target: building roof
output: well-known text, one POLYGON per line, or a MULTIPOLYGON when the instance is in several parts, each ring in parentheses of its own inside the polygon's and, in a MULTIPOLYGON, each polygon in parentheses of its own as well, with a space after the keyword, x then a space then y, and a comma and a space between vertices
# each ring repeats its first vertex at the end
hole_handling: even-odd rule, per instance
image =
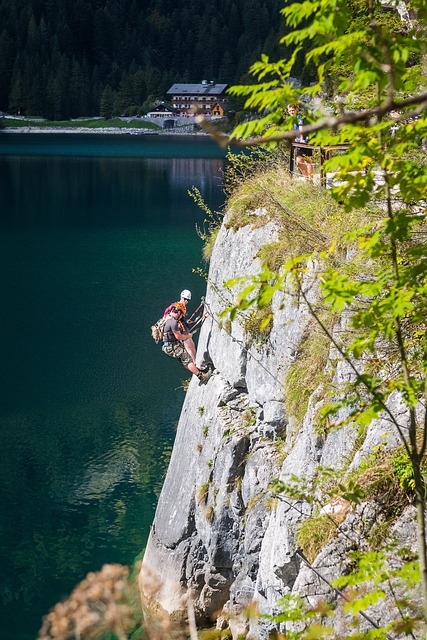
POLYGON ((212 109, 213 108, 217 105, 224 109, 227 109, 227 106, 226 102, 222 101, 223 100, 218 100, 212 105, 212 109))
POLYGON ((162 112, 166 111, 172 114, 178 113, 177 112, 177 110, 170 106, 165 104, 166 103, 158 103, 154 108, 150 110, 150 113, 158 112, 162 112))
POLYGON ((167 95, 171 94, 178 95, 176 94, 187 95, 220 95, 224 93, 228 85, 226 84, 219 84, 204 81, 197 84, 177 83, 173 84, 171 88, 167 91, 167 95))

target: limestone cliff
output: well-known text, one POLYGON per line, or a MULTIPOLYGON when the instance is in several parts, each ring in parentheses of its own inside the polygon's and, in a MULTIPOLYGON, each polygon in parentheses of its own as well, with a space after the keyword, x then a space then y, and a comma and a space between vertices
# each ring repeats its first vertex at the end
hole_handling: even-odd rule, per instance
MULTIPOLYGON (((303 341, 310 338, 310 315, 305 305, 291 294, 277 293, 273 299, 273 320, 268 339, 262 343, 253 341, 238 319, 231 323, 220 319, 219 315, 232 294, 224 289, 224 282, 239 275, 250 275, 259 271, 260 263, 257 257, 260 247, 274 240, 278 232, 273 221, 262 226, 247 225, 237 231, 222 225, 212 254, 206 298, 210 313, 200 334, 197 360, 211 360, 217 370, 205 387, 193 376, 182 409, 172 456, 146 550, 142 571, 150 570, 162 583, 156 599, 165 610, 176 615, 186 610, 184 595, 189 591, 193 597, 199 618, 208 618, 219 610, 238 614, 242 607, 255 599, 262 612, 275 613, 279 598, 291 591, 313 598, 319 596, 336 597, 323 579, 332 580, 345 568, 346 550, 358 544, 377 517, 375 505, 366 503, 348 514, 339 534, 320 553, 312 565, 323 575, 321 579, 297 554, 296 527, 310 513, 311 505, 301 500, 272 499, 269 484, 273 479, 293 475, 311 482, 319 465, 336 469, 357 465, 376 445, 395 446, 399 440, 388 422, 375 420, 361 441, 352 425, 322 435, 317 432, 314 419, 321 394, 314 388, 304 418, 299 422, 287 415, 283 383, 298 354, 303 341)), ((352 376, 347 366, 335 358, 332 349, 326 367, 335 385, 341 386, 352 376)), ((401 516, 406 526, 394 525, 397 532, 408 537, 406 543, 413 547, 414 515, 409 507, 401 516)), ((305 288, 313 300, 317 294, 315 280, 307 276, 305 288)), ((399 412, 398 396, 389 399, 399 412)), ((403 425, 407 417, 402 407, 400 412, 403 425)), ((238 624, 235 620, 231 625, 236 636, 238 624)))

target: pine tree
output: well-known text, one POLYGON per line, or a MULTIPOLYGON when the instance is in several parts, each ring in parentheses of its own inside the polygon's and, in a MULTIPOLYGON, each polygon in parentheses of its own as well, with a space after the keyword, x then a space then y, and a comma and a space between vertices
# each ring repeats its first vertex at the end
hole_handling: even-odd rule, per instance
POLYGON ((134 0, 89 0, 0 0, 0 109, 26 109, 29 101, 33 112, 49 114, 55 113, 57 117, 88 115, 99 112, 101 93, 107 85, 119 95, 115 105, 141 105, 150 93, 163 100, 166 91, 173 82, 198 82, 203 78, 230 83, 240 80, 242 70, 254 61, 268 35, 268 29, 272 30, 271 42, 277 42, 277 16, 279 0, 265 0, 260 6, 253 0, 213 0, 204 6, 195 0, 188 0, 178 6, 175 0, 145 0, 141 3, 134 0), (123 77, 133 77, 131 89, 122 87, 123 77), (69 76, 63 75, 66 67, 69 76), (58 74, 58 63, 62 70, 58 74))
POLYGON ((110 119, 113 115, 114 99, 114 94, 110 86, 108 84, 102 92, 100 104, 100 110, 99 112, 100 116, 106 119, 110 119))
POLYGON ((14 52, 13 40, 5 29, 4 29, 0 35, 0 110, 6 110, 8 106, 7 98, 10 91, 13 70, 14 52))

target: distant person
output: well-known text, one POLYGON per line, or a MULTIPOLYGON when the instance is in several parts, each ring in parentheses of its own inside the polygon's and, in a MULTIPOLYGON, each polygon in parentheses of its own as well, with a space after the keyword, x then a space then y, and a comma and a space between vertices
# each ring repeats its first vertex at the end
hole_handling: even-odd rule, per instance
POLYGON ((401 112, 397 110, 393 110, 390 112, 390 116, 397 122, 395 122, 391 125, 390 130, 391 136, 395 136, 396 133, 399 129, 401 125, 400 124, 400 123, 396 121, 399 120, 401 116, 401 112))
MULTIPOLYGON (((308 180, 312 180, 314 174, 313 157, 313 150, 305 147, 296 147, 295 151, 296 159, 296 165, 303 176, 308 180)), ((297 116, 297 122, 293 124, 293 129, 297 131, 301 131, 303 126, 303 118, 299 111, 298 105, 294 104, 289 104, 287 108, 288 114, 293 117, 297 116)), ((295 138, 295 142, 308 143, 308 137, 303 135, 302 135, 295 138)))
POLYGON ((166 321, 163 334, 163 344, 162 349, 166 355, 177 359, 192 373, 197 376, 202 383, 206 384, 213 372, 213 368, 210 367, 203 371, 198 368, 192 360, 189 352, 185 349, 185 345, 192 336, 184 328, 182 321, 185 311, 185 304, 178 302, 171 306, 169 317, 166 321))
MULTIPOLYGON (((180 295, 180 303, 184 305, 184 312, 181 321, 185 329, 190 333, 190 331, 188 326, 184 318, 187 312, 186 310, 188 302, 191 300, 192 295, 189 290, 184 289, 180 295)), ((193 363, 197 362, 196 361, 196 347, 193 339, 191 335, 185 342, 185 347, 192 359, 193 363)), ((175 303, 171 304, 165 309, 164 314, 165 315, 169 314, 171 309, 175 303)))

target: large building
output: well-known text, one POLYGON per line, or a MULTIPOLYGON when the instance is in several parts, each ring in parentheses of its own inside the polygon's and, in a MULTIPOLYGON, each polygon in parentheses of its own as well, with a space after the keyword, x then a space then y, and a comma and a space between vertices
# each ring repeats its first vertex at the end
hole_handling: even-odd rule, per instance
POLYGON ((176 83, 168 90, 167 95, 172 104, 173 108, 180 114, 193 114, 195 108, 199 108, 200 112, 206 115, 212 115, 212 109, 220 100, 223 105, 223 98, 228 84, 217 84, 212 81, 203 80, 201 83, 197 84, 176 83))

